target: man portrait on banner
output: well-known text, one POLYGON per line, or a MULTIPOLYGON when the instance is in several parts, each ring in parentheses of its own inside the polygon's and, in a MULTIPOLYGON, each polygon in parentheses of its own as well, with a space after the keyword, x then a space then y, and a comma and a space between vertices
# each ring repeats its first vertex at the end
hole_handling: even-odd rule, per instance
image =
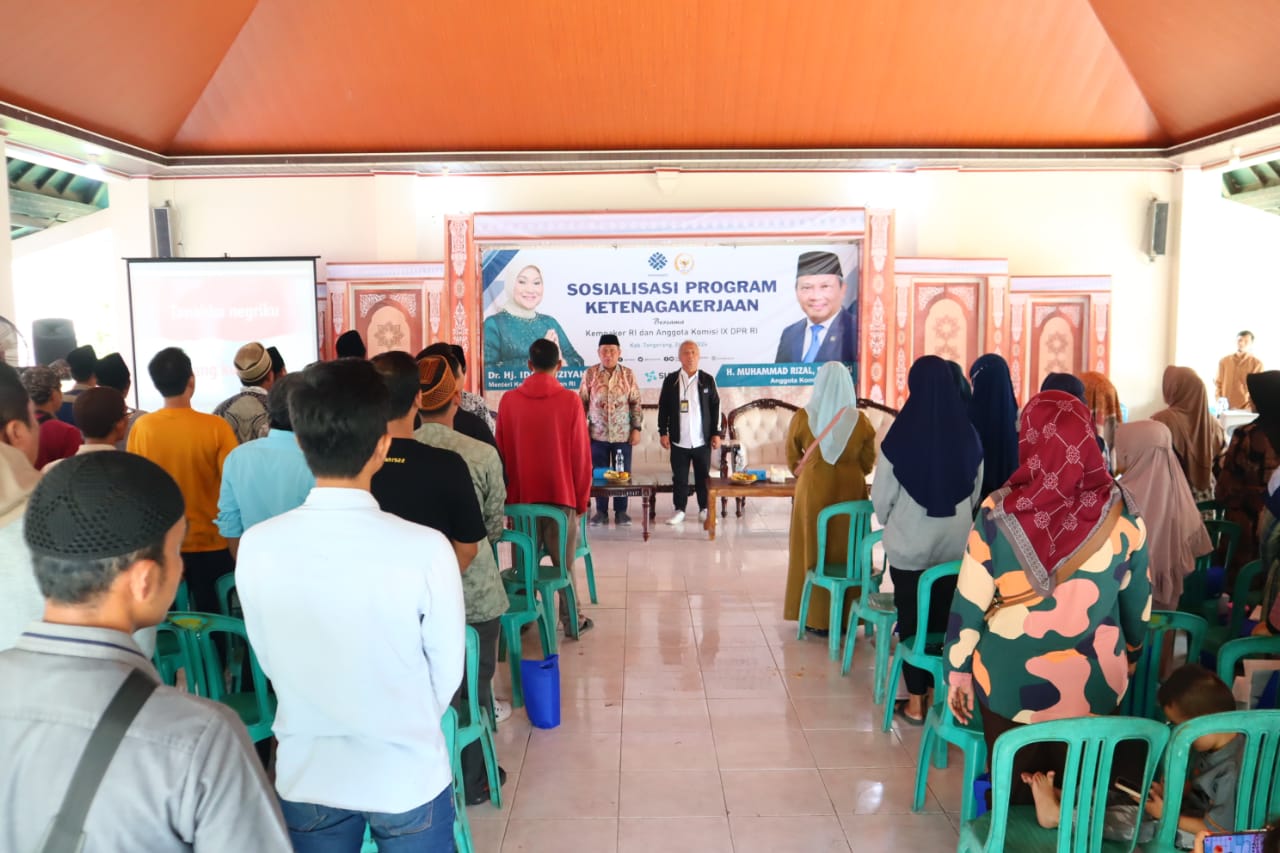
POLYGON ((796 279, 796 298, 806 317, 786 327, 781 333, 775 359, 777 363, 799 362, 818 363, 829 361, 857 362, 857 317, 844 305, 847 289, 839 257, 835 253, 824 251, 808 251, 798 257, 796 279))

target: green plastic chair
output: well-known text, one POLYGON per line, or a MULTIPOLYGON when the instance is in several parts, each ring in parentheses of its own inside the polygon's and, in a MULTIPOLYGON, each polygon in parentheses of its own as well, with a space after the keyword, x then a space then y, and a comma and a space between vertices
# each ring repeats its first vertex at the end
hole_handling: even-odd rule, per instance
POLYGON ((869 533, 871 520, 874 511, 872 501, 864 500, 837 503, 822 509, 817 517, 817 531, 818 555, 816 565, 807 570, 799 609, 797 638, 804 641, 806 634, 806 623, 812 591, 815 586, 827 589, 831 597, 828 640, 830 660, 839 660, 840 631, 845 597, 849 591, 859 587, 861 580, 854 569, 861 539, 869 533), (849 529, 845 562, 839 564, 828 563, 826 559, 828 530, 833 519, 847 517, 849 529))
POLYGON ((1120 704, 1120 714, 1164 722, 1164 717, 1156 699, 1160 683, 1160 670, 1166 638, 1169 634, 1186 633, 1188 640, 1187 662, 1198 663, 1209 626, 1202 617, 1182 612, 1152 611, 1144 645, 1133 675, 1129 680, 1129 686, 1120 704))
POLYGON ((1211 625, 1205 638, 1204 651, 1214 656, 1225 643, 1244 636, 1244 624, 1249 610, 1261 602, 1262 594, 1260 587, 1256 592, 1250 588, 1264 576, 1264 568, 1261 560, 1254 560, 1242 567, 1237 576, 1231 595, 1232 607, 1227 625, 1211 625))
POLYGON ((190 611, 191 607, 188 582, 184 579, 180 581, 171 610, 186 611, 190 611))
MULTIPOLYGON (((222 615, 194 612, 174 612, 169 614, 167 622, 194 634, 194 647, 200 659, 194 668, 199 695, 224 704, 235 710, 244 723, 254 743, 271 737, 277 702, 269 687, 267 680, 250 645, 243 621, 222 615), (213 634, 225 634, 242 642, 248 655, 253 691, 226 688, 224 678, 226 668, 217 644, 213 639, 213 634)), ((241 668, 233 662, 230 668, 233 675, 241 668)))
POLYGON ((884 701, 885 681, 887 677, 891 650, 890 634, 897 617, 892 595, 871 590, 878 589, 872 574, 874 546, 882 540, 883 530, 875 530, 866 534, 860 543, 857 564, 859 583, 863 593, 851 609, 847 625, 843 658, 840 671, 842 676, 848 674, 852 666, 859 623, 865 624, 866 638, 876 634, 873 682, 874 701, 878 704, 884 701))
MULTIPOLYGON (((185 640, 179 629, 172 626, 167 627, 162 623, 157 628, 156 648, 153 654, 153 662, 164 683, 175 687, 178 670, 186 669, 190 656, 189 650, 184 647, 185 640)), ((171 611, 191 611, 188 583, 184 578, 178 585, 171 611)))
POLYGON ((1229 686, 1233 683, 1235 676, 1235 669, 1240 662, 1247 659, 1268 659, 1280 655, 1280 635, 1272 636, 1253 636, 1231 640, 1223 645, 1219 651, 1217 662, 1217 675, 1229 686))
POLYGON ((1177 608, 1180 611, 1203 616, 1212 624, 1217 622, 1217 600, 1208 601, 1208 572, 1214 564, 1215 556, 1225 536, 1226 546, 1223 567, 1231 565, 1241 537, 1241 527, 1234 522, 1219 520, 1209 520, 1204 523, 1212 544, 1212 551, 1197 558, 1195 568, 1184 580, 1184 589, 1177 608))
MULTIPOLYGON (((920 616, 919 630, 911 637, 898 643, 895 649, 891 671, 884 688, 886 696, 901 679, 904 665, 909 664, 932 673, 935 686, 935 694, 945 694, 944 662, 942 656, 929 654, 926 650, 930 642, 941 644, 945 639, 944 634, 928 634, 926 629, 933 587, 942 578, 959 576, 961 561, 951 561, 927 569, 920 578, 917 591, 917 612, 920 616)), ((881 731, 891 732, 894 713, 894 703, 886 701, 881 731)))
POLYGON ((479 635, 475 628, 469 625, 466 629, 466 646, 465 677, 467 689, 467 721, 464 725, 459 717, 456 735, 458 752, 475 742, 479 741, 483 753, 490 789, 490 800, 495 808, 501 808, 502 802, 496 747, 493 735, 492 717, 487 708, 482 709, 479 703, 478 678, 479 656, 479 635))
POLYGON ((223 615, 242 619, 242 612, 239 605, 238 596, 233 603, 232 597, 236 587, 234 573, 227 573, 218 578, 215 584, 215 589, 219 604, 219 610, 223 615))
POLYGON ((177 686, 177 675, 179 671, 187 671, 187 691, 193 693, 198 693, 197 685, 194 680, 204 671, 188 631, 166 621, 157 625, 156 647, 153 656, 153 662, 163 683, 170 686, 177 686))
POLYGON ((1212 714, 1187 721, 1173 730, 1169 747, 1164 757, 1165 805, 1154 839, 1145 846, 1147 853, 1173 851, 1193 742, 1204 735, 1233 732, 1244 738, 1236 799, 1235 827, 1262 828, 1280 809, 1280 718, 1280 711, 1249 710, 1212 714))
MULTIPOLYGON (((536 623, 544 657, 551 655, 554 627, 549 627, 538 604, 532 581, 534 568, 535 542, 527 535, 514 530, 505 530, 499 542, 512 543, 515 565, 503 572, 508 599, 508 611, 501 616, 498 658, 509 662, 512 687, 512 702, 514 707, 524 706, 521 669, 522 651, 521 629, 526 625, 536 623)), ((495 559, 501 566, 496 542, 493 547, 495 559)))
POLYGON ((940 769, 946 769, 948 764, 948 745, 955 745, 963 754, 963 778, 961 819, 973 820, 978 814, 974 783, 987 768, 987 749, 980 715, 976 708, 969 723, 963 725, 956 721, 947 706, 944 691, 935 691, 944 698, 931 707, 926 717, 917 761, 913 811, 920 812, 925 803, 930 764, 940 769))
POLYGON ((986 853, 1048 851, 1060 853, 1098 853, 1102 851, 1133 852, 1137 838, 1128 842, 1103 842, 1105 805, 1111 784, 1114 753, 1119 742, 1140 741, 1148 745, 1140 791, 1149 791, 1160 759, 1169 738, 1169 728, 1154 721, 1128 717, 1107 716, 1057 720, 1018 727, 1001 735, 995 743, 992 764, 992 811, 962 825, 958 852, 982 851, 986 853), (1067 746, 1067 761, 1061 779, 1060 828, 1051 830, 1039 827, 1033 806, 1011 806, 1009 802, 1013 779, 1013 762, 1016 752, 1031 743, 1060 742, 1067 746))
MULTIPOLYGON (((460 751, 457 747, 457 734, 458 720, 456 710, 450 706, 443 715, 441 725, 450 759, 453 778, 452 790, 456 814, 453 826, 453 833, 456 850, 460 853, 474 853, 474 849, 466 809, 464 795, 460 793, 461 785, 461 774, 460 751)), ((366 822, 364 839, 361 848, 361 853, 379 853, 379 849, 366 822)))
POLYGON ((1204 514, 1211 514, 1211 520, 1222 521, 1225 517, 1225 513, 1226 509, 1225 505, 1215 500, 1199 501, 1196 505, 1197 510, 1204 514))
POLYGON ((475 853, 467 812, 461 766, 461 746, 458 739, 458 717, 455 709, 451 707, 446 711, 442 720, 442 728, 451 762, 455 810, 455 819, 453 829, 456 850, 460 853, 475 853))
MULTIPOLYGON (((566 596, 572 626, 564 626, 569 636, 578 639, 579 611, 569 573, 571 565, 567 559, 566 548, 567 514, 558 507, 544 504, 508 504, 505 510, 515 530, 526 535, 536 544, 539 540, 537 530, 538 519, 546 518, 554 522, 558 530, 559 565, 545 565, 541 563, 542 556, 551 556, 543 549, 539 547, 534 570, 533 586, 537 593, 548 630, 550 653, 556 653, 557 641, 555 627, 558 621, 556 593, 561 592, 566 596)), ((524 581, 504 576, 504 582, 509 588, 526 589, 524 581)))
POLYGON ((582 558, 584 562, 586 576, 588 583, 590 603, 598 604, 593 560, 587 535, 588 523, 587 514, 579 515, 580 528, 577 546, 574 553, 573 563, 576 564, 577 559, 582 558))

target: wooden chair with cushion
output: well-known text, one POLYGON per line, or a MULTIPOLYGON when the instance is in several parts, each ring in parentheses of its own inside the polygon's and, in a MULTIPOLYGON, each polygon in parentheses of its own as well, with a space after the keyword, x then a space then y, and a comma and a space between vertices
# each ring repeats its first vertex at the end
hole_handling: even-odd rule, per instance
MULTIPOLYGON (((785 443, 792 419, 799 407, 783 401, 770 398, 763 398, 743 405, 728 413, 726 438, 745 447, 747 464, 752 468, 787 464, 785 443)), ((898 410, 860 397, 856 402, 857 407, 868 419, 876 432, 875 443, 878 458, 881 444, 898 414, 898 410)), ((746 498, 736 498, 736 516, 741 517, 746 498)), ((727 515, 727 498, 721 498, 721 517, 727 515)), ((721 462, 721 476, 727 474, 721 462)), ((869 473, 869 481, 873 478, 874 470, 869 473)))

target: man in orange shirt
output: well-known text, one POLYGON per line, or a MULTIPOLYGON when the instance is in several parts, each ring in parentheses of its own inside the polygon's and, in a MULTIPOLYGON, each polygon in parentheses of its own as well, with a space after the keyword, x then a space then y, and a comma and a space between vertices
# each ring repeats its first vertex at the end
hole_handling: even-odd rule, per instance
POLYGON ((1219 399, 1226 398, 1230 409, 1237 410, 1250 410, 1254 407, 1247 387, 1246 379, 1248 375, 1263 372, 1263 362, 1250 352, 1255 337, 1251 331, 1245 330, 1240 332, 1237 337, 1237 352, 1220 359, 1216 383, 1216 395, 1219 399))
POLYGON ((171 347, 160 351, 150 362, 148 369, 154 385, 164 398, 164 408, 138 418, 129 434, 127 449, 158 464, 178 483, 186 504, 187 531, 181 550, 192 607, 201 612, 218 612, 216 586, 217 578, 234 571, 234 559, 227 543, 213 523, 217 515, 223 462, 238 443, 235 433, 223 418, 194 411, 191 404, 195 381, 190 358, 179 348, 171 347))

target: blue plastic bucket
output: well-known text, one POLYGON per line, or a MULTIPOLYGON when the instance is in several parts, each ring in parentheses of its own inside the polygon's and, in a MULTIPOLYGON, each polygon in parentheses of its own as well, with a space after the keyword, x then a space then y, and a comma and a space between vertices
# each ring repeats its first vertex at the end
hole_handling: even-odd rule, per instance
POLYGON ((558 655, 552 655, 543 660, 521 660, 521 673, 525 703, 529 719, 533 726, 542 729, 552 729, 558 727, 561 721, 560 676, 558 655))

